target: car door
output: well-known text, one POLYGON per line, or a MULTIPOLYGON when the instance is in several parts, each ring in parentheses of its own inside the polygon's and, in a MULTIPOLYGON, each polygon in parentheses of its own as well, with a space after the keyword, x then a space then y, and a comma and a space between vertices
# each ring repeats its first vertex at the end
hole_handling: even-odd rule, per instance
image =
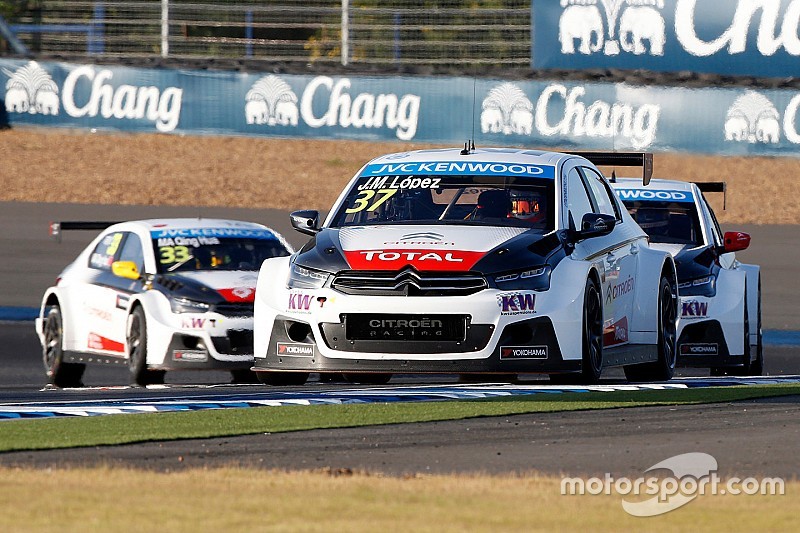
POLYGON ((627 343, 629 339, 628 332, 634 306, 634 293, 638 246, 635 240, 625 238, 625 228, 618 225, 622 222, 620 208, 608 184, 599 172, 588 166, 580 166, 578 169, 583 180, 594 213, 599 213, 613 216, 617 223, 609 236, 597 239, 595 245, 602 260, 604 277, 602 281, 604 320, 604 346, 609 347, 627 343))
POLYGON ((129 297, 134 292, 141 289, 141 282, 118 277, 112 273, 112 263, 119 260, 132 260, 141 268, 143 262, 141 242, 136 234, 128 232, 119 231, 109 233, 98 244, 89 259, 89 267, 92 271, 91 280, 82 296, 83 310, 85 317, 85 335, 87 351, 110 356, 124 357, 125 323, 129 297))

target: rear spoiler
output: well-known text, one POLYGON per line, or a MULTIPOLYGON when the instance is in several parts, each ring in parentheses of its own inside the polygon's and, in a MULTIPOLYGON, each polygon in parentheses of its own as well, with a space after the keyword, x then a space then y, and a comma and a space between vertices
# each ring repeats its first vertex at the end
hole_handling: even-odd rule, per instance
MULTIPOLYGON (((645 152, 570 152, 568 153, 582 157, 599 166, 617 166, 642 167, 642 180, 644 186, 648 185, 652 177, 653 171, 653 154, 645 152)), ((612 174, 612 183, 614 180, 614 174, 612 174)))
POLYGON ((74 230, 103 230, 115 224, 119 223, 119 221, 67 221, 65 222, 51 222, 49 225, 49 234, 59 242, 61 242, 61 235, 63 231, 74 230))
POLYGON ((723 192, 723 210, 727 209, 726 208, 726 188, 727 190, 726 182, 693 182, 698 187, 700 191, 704 193, 709 192, 723 192))

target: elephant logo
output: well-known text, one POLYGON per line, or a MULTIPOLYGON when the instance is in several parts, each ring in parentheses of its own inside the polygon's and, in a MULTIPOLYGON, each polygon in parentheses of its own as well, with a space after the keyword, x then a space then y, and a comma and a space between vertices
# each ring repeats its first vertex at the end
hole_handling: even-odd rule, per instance
POLYGON ((245 115, 247 124, 259 124, 290 126, 298 126, 298 109, 297 104, 298 98, 289 85, 278 77, 273 75, 268 75, 258 80, 246 94, 245 115))
POLYGON ((533 125, 533 105, 522 90, 513 83, 507 82, 492 88, 482 103, 481 122, 481 132, 486 133, 502 133, 506 135, 516 134, 521 135, 531 135, 533 125))
POLYGON ((780 139, 780 114, 770 100, 760 93, 753 91, 748 91, 743 95, 737 98, 727 112, 724 128, 725 140, 729 141, 755 143, 778 143, 780 139))
POLYGON ((5 107, 7 112, 53 115, 59 115, 59 88, 50 75, 34 60, 14 72, 2 68, 3 72, 8 78, 6 85, 5 107))
POLYGON ((561 0, 561 6, 564 8, 559 21, 559 38, 562 54, 575 54, 577 41, 577 52, 586 55, 601 52, 608 56, 618 55, 622 51, 639 55, 647 53, 656 56, 663 55, 666 36, 664 19, 660 11, 664 9, 664 0, 561 0))

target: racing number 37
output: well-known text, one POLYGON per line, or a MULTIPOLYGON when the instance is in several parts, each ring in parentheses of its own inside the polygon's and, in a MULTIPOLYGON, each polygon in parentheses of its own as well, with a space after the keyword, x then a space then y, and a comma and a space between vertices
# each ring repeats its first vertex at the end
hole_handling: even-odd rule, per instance
POLYGON ((346 209, 345 213, 356 213, 365 209, 370 212, 374 211, 382 204, 387 201, 390 197, 396 193, 397 189, 379 189, 377 191, 370 189, 360 191, 358 196, 354 201, 353 207, 346 209), (370 206, 370 201, 374 198, 374 200, 370 206))

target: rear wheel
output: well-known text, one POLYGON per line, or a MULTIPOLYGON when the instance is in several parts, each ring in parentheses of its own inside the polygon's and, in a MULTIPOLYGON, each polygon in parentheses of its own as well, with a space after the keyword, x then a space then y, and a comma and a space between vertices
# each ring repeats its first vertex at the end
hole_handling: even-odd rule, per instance
POLYGON ((582 357, 580 374, 550 374, 550 381, 556 384, 594 384, 598 382, 602 371, 603 331, 603 316, 601 296, 597 283, 592 278, 588 278, 585 285, 582 327, 582 357))
POLYGON ((85 369, 85 365, 64 362, 63 337, 63 320, 59 305, 55 305, 49 309, 44 324, 44 334, 43 361, 47 377, 50 383, 59 387, 82 387, 82 376, 85 369))
POLYGON ((659 285, 659 301, 658 359, 654 362, 636 365, 625 366, 624 371, 628 381, 666 381, 673 377, 676 363, 677 311, 677 294, 674 286, 666 276, 662 275, 659 285))
POLYGON ((309 373, 299 372, 287 372, 265 371, 256 372, 258 381, 263 384, 277 386, 295 386, 305 384, 309 377, 309 373))
POLYGON ((763 374, 764 370, 763 348, 762 329, 761 306, 761 281, 759 276, 758 296, 757 303, 757 331, 756 354, 756 359, 751 363, 750 374, 755 376, 759 376, 763 374))
POLYGON ((133 384, 144 386, 152 384, 160 384, 164 382, 164 371, 149 370, 147 367, 147 334, 145 313, 142 307, 136 307, 128 317, 127 332, 127 345, 128 349, 130 381, 133 384))

